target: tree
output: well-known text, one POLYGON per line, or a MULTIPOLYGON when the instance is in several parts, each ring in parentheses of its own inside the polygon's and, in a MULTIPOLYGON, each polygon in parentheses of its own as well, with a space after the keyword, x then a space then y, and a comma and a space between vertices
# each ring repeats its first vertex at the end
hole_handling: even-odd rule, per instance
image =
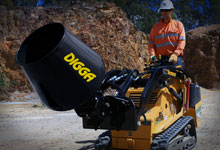
MULTIPOLYGON (((174 11, 174 18, 181 21, 184 25, 186 30, 188 30, 196 28, 200 26, 206 26, 210 25, 214 23, 219 23, 220 21, 220 1, 218 0, 172 0, 175 8, 174 11)), ((124 10, 132 21, 138 28, 139 29, 147 33, 149 33, 153 25, 154 24, 159 21, 160 17, 159 8, 159 6, 162 0, 107 0, 98 0, 100 1, 104 1, 113 2, 124 10)))
POLYGON ((7 6, 14 6, 13 1, 11 0, 2 0, 1 4, 7 6))
POLYGON ((220 1, 218 0, 209 0, 210 9, 208 13, 210 18, 210 21, 213 23, 219 23, 220 21, 220 10, 219 12, 220 8, 220 1))
MULTIPOLYGON (((186 30, 194 29, 200 26, 206 26, 210 25, 214 23, 220 23, 220 0, 172 0, 175 8, 173 18, 181 21, 184 25, 186 30)), ((143 31, 149 33, 153 25, 160 20, 159 6, 162 0, 95 0, 98 1, 113 2, 118 6, 122 8, 127 14, 129 19, 136 25, 138 29, 143 31)), ((8 6, 19 5, 22 1, 22 5, 27 6, 36 6, 37 0, 1 0, 0 3, 1 4, 8 6)), ((70 5, 72 0, 45 0, 45 5, 55 6, 60 5, 58 6, 70 5)), ((92 1, 90 0, 80 0, 83 1, 92 1)))

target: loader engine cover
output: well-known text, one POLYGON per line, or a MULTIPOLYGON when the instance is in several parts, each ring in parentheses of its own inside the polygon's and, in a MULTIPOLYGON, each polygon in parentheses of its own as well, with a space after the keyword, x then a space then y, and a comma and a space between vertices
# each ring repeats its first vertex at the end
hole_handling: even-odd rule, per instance
POLYGON ((100 86, 104 77, 105 73, 105 67, 102 58, 94 51, 65 28, 62 24, 58 23, 52 23, 44 26, 38 29, 32 33, 24 40, 19 49, 16 55, 16 59, 17 63, 21 66, 33 87, 38 94, 43 103, 53 110, 62 111, 73 109, 87 102, 94 94, 100 86))

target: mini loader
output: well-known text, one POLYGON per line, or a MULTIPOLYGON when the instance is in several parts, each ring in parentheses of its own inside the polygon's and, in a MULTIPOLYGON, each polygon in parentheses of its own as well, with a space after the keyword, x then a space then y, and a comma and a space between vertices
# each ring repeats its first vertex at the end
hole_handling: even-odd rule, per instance
POLYGON ((28 36, 21 45, 16 55, 16 59, 26 74, 32 86, 38 94, 44 104, 50 108, 57 111, 65 111, 74 109, 79 117, 82 117, 84 128, 93 129, 105 129, 107 131, 100 135, 94 144, 81 149, 89 149, 106 150, 110 149, 151 150, 175 150, 192 149, 195 147, 197 139, 196 132, 196 127, 200 126, 201 101, 200 88, 198 85, 191 83, 190 77, 187 71, 181 67, 172 65, 165 59, 160 59, 146 67, 144 71, 140 72, 136 69, 112 70, 106 73, 104 64, 100 56, 71 33, 61 23, 52 23, 39 28, 28 36))

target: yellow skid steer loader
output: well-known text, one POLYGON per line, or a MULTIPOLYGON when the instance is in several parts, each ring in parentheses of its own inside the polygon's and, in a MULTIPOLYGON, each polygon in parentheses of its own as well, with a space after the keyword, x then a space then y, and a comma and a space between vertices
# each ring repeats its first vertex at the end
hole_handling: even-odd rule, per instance
POLYGON ((200 126, 201 103, 200 88, 198 85, 191 83, 190 76, 186 70, 178 66, 174 66, 165 60, 159 60, 147 67, 142 72, 135 69, 112 70, 106 73, 104 64, 100 56, 71 33, 61 23, 52 23, 39 28, 28 36, 21 45, 16 56, 17 63, 21 66, 33 87, 38 94, 44 104, 50 108, 57 111, 65 111, 74 109, 79 117, 82 117, 84 128, 95 129, 103 129, 108 130, 99 136, 93 145, 81 149, 92 149, 103 150, 114 149, 147 150, 173 150, 192 149, 196 144, 197 139, 195 127, 200 126), (110 88, 112 92, 108 92, 110 88))

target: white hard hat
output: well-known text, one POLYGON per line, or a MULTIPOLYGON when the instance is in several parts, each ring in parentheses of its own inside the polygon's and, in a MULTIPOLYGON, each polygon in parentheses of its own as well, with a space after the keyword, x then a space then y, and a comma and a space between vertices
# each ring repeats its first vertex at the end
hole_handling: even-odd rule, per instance
POLYGON ((174 9, 173 2, 172 4, 171 0, 163 0, 161 4, 159 9, 161 10, 166 9, 174 9))

